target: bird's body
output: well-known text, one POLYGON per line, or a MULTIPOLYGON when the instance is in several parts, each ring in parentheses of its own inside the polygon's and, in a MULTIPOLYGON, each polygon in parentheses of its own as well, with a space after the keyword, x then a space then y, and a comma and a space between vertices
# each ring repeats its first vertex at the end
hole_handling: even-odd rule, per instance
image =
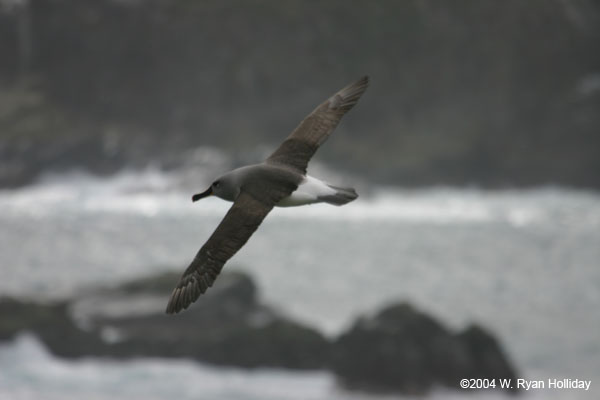
POLYGON ((283 165, 271 164, 266 162, 237 168, 227 173, 217 179, 218 187, 212 187, 212 194, 232 203, 238 195, 241 187, 249 186, 258 181, 274 183, 283 182, 293 182, 298 188, 275 204, 276 207, 293 207, 324 202, 335 205, 341 205, 355 199, 357 195, 353 189, 336 187, 314 177, 300 173, 283 165))
POLYGON ((356 82, 344 88, 323 103, 307 116, 270 157, 261 163, 238 168, 226 173, 214 181, 207 190, 192 197, 193 202, 212 195, 234 203, 215 231, 202 247, 186 271, 171 295, 166 313, 176 313, 186 308, 211 286, 226 262, 230 258, 243 246, 273 207, 288 207, 319 203, 326 203, 339 206, 347 203, 359 197, 354 189, 334 186, 306 174, 307 165, 311 157, 334 129, 343 115, 353 107, 368 86, 368 78, 364 77, 356 82))
POLYGON ((290 207, 306 205, 325 202, 334 205, 343 205, 359 197, 354 190, 350 188, 339 188, 331 185, 312 176, 304 176, 297 189, 288 196, 279 201, 275 206, 282 207, 290 207))

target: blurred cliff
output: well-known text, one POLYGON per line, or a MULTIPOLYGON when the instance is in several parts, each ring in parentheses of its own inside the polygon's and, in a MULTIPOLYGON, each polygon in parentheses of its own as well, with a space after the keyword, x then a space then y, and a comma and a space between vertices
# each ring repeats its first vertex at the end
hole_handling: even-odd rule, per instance
POLYGON ((152 162, 167 168, 176 168, 180 156, 194 146, 221 146, 242 159, 278 144, 312 108, 342 86, 365 73, 372 77, 372 86, 358 106, 343 122, 338 137, 323 147, 318 156, 329 163, 375 181, 405 185, 446 184, 475 184, 494 187, 551 184, 600 188, 600 2, 595 0, 466 1, 448 2, 439 0, 298 2, 270 0, 259 1, 83 0, 0 0, 0 186, 16 186, 31 182, 42 172, 80 167, 103 175, 127 166, 140 167, 152 162))
MULTIPOLYGON (((184 358, 215 365, 248 368, 284 368, 292 370, 328 369, 335 374, 338 382, 347 389, 379 393, 424 394, 436 387, 442 386, 459 389, 459 381, 463 376, 492 380, 509 379, 516 380, 517 371, 493 333, 477 324, 471 324, 462 331, 452 332, 435 318, 416 309, 408 303, 393 303, 371 315, 358 317, 352 327, 335 338, 324 337, 319 331, 285 317, 260 301, 254 281, 245 274, 225 272, 203 298, 186 312, 174 317, 164 315, 164 300, 179 277, 178 272, 146 277, 112 288, 96 288, 59 302, 41 303, 31 299, 14 299, 0 296, 0 343, 14 339, 25 332, 33 333, 56 355, 67 358, 79 358, 92 356, 125 359, 145 357, 184 358)), ((515 386, 510 392, 519 392, 515 386)))

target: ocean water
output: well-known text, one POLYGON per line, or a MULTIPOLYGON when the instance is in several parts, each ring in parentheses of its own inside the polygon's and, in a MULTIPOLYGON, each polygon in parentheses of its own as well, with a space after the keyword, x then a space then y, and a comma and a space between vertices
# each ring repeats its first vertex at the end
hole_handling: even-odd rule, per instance
MULTIPOLYGON (((525 398, 592 399, 600 395, 600 193, 556 188, 492 191, 438 187, 414 190, 381 187, 368 190, 357 201, 341 208, 317 205, 293 209, 275 209, 244 248, 225 267, 245 271, 256 279, 262 300, 286 314, 334 335, 348 327, 359 314, 371 313, 392 301, 408 301, 456 330, 474 321, 493 331, 520 372, 518 376, 528 379, 591 379, 590 391, 550 389, 528 391, 525 398)), ((0 191, 0 294, 35 299, 58 298, 78 293, 99 285, 110 285, 167 270, 182 271, 222 218, 230 205, 216 198, 192 204, 190 194, 204 187, 182 185, 175 175, 151 170, 124 173, 103 179, 77 174, 48 177, 32 187, 0 191)), ((185 361, 151 359, 124 362, 94 359, 67 361, 50 356, 36 338, 26 335, 0 346, 0 399, 137 399, 194 398, 243 399, 382 399, 386 397, 345 392, 336 386, 334 377, 324 371, 305 373, 276 370, 249 371, 231 368, 218 368, 185 361)), ((439 389, 429 397, 445 399, 463 398, 464 393, 439 389)), ((490 393, 476 397, 503 398, 490 393)))

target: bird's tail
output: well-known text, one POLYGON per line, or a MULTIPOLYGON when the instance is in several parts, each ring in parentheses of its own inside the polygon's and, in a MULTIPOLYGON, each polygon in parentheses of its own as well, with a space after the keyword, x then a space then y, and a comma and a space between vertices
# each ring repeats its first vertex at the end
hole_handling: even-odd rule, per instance
POLYGON ((331 185, 327 184, 330 188, 335 190, 335 193, 330 195, 320 196, 319 199, 329 204, 340 206, 348 203, 356 199, 358 195, 355 189, 351 188, 345 188, 331 185))

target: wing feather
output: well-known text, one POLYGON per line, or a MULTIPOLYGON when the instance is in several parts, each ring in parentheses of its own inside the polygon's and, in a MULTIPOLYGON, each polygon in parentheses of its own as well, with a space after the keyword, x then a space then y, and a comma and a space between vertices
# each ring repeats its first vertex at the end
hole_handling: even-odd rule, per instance
POLYGON ((304 174, 309 161, 319 147, 333 131, 341 119, 358 101, 368 86, 369 78, 365 76, 357 81, 343 88, 311 112, 287 138, 271 156, 265 162, 291 166, 304 174))
POLYGON ((169 314, 177 313, 185 309, 192 303, 212 285, 226 262, 245 244, 274 206, 274 201, 260 201, 250 194, 242 191, 224 218, 211 236, 199 251, 190 265, 185 271, 176 287, 173 291, 168 303, 166 311, 169 314))

